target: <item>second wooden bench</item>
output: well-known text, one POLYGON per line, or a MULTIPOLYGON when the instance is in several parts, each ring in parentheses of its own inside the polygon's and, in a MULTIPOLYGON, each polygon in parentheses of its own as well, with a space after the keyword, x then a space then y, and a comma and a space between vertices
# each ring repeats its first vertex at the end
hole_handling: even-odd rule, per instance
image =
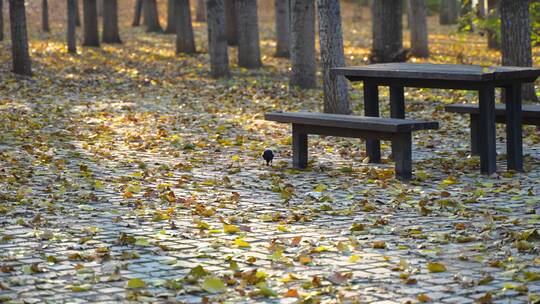
MULTIPOLYGON (((479 155, 479 123, 480 113, 478 104, 453 104, 445 106, 445 111, 453 113, 470 114, 471 147, 471 155, 479 155)), ((540 106, 534 105, 522 105, 522 118, 523 116, 522 125, 533 125, 540 126, 540 106)), ((496 122, 504 124, 506 123, 506 106, 503 104, 496 104, 495 117, 496 122)))
POLYGON ((395 173, 398 178, 406 180, 412 178, 412 138, 411 133, 415 131, 431 129, 438 129, 439 125, 436 121, 423 121, 404 119, 398 119, 374 117, 365 117, 346 115, 303 112, 290 113, 275 112, 277 113, 268 113, 264 116, 266 120, 292 124, 292 136, 293 166, 299 168, 303 168, 307 167, 308 161, 308 135, 312 134, 343 137, 362 138, 380 140, 390 140, 392 144, 392 149, 395 162, 395 173))

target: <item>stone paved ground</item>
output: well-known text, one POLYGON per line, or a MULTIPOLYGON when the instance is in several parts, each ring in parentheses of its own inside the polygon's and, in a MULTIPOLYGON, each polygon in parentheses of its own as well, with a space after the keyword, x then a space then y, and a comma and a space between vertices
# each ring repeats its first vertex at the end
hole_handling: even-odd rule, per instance
MULTIPOLYGON (((414 141, 414 181, 406 184, 394 180, 391 160, 377 166, 366 164, 363 143, 359 140, 310 137, 311 166, 306 172, 290 169, 290 127, 264 122, 261 114, 269 110, 320 110, 321 92, 288 92, 285 61, 271 58, 271 32, 264 27, 262 33, 266 68, 252 72, 234 68, 232 81, 214 81, 206 78, 207 55, 174 58, 172 37, 145 34, 139 29, 125 30, 125 46, 83 51, 83 55, 65 58, 59 32, 56 43, 36 38, 33 44, 36 75, 32 81, 17 81, 7 74, 8 64, 1 64, 0 89, 0 302, 15 303, 155 302, 324 303, 419 303, 538 303, 540 296, 540 184, 540 138, 535 128, 525 127, 526 173, 505 172, 504 128, 499 128, 499 173, 491 178, 478 175, 478 157, 469 157, 467 118, 443 113, 443 103, 475 100, 471 92, 407 91, 407 114, 412 117, 440 120, 441 130, 416 133, 414 141), (266 168, 259 154, 269 146, 278 154, 274 165, 266 168)), ((460 37, 435 37, 433 62, 454 62, 463 46, 460 37)), ((366 40, 352 41, 347 49, 352 65, 367 54, 366 40)), ((473 60, 497 63, 480 45, 467 50, 473 60)), ((351 89, 356 113, 362 111, 361 85, 351 89)), ((388 115, 387 91, 383 91, 383 114, 388 115)), ((345 35, 366 31, 351 25, 345 35)), ((197 23, 197 37, 203 36, 204 28, 197 23)), ((8 51, 0 48, 0 57, 8 59, 8 51)), ((205 49, 204 40, 198 38, 199 49, 205 49)))

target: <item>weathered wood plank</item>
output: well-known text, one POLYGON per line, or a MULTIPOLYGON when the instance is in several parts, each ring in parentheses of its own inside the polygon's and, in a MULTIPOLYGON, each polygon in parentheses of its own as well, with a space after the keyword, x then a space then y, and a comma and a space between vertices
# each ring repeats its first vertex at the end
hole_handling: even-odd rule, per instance
MULTIPOLYGON (((453 104, 445 106, 445 110, 448 112, 464 114, 479 114, 479 104, 453 104)), ((540 106, 536 105, 522 105, 522 114, 524 119, 529 118, 540 118, 540 106)), ((507 112, 506 111, 506 104, 495 104, 495 115, 499 117, 505 117, 507 112)))
POLYGON ((415 120, 357 116, 336 114, 331 114, 304 112, 294 112, 296 113, 286 112, 283 113, 275 112, 264 115, 266 120, 274 121, 284 123, 291 123, 305 125, 321 126, 345 128, 370 131, 389 132, 407 132, 430 129, 438 129, 439 125, 437 121, 421 121, 415 120))
POLYGON ((362 66, 344 67, 335 68, 330 72, 336 75, 342 75, 348 78, 356 81, 364 79, 375 78, 411 79, 420 80, 439 80, 462 81, 487 82, 501 80, 527 80, 525 82, 531 82, 540 76, 540 69, 536 68, 520 67, 486 67, 475 65, 435 64, 424 63, 420 64, 414 63, 385 63, 362 66))

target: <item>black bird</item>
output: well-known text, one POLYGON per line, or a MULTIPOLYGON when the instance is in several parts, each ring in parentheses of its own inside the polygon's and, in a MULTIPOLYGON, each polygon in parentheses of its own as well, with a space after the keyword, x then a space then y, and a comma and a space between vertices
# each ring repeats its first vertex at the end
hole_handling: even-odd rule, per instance
POLYGON ((267 150, 266 149, 262 155, 263 159, 267 162, 266 163, 267 166, 271 164, 274 158, 274 155, 272 150, 268 149, 267 150))

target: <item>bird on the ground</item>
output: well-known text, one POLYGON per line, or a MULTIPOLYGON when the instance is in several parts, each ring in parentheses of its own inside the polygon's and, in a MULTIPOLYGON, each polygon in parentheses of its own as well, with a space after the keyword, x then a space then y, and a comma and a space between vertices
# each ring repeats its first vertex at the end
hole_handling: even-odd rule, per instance
POLYGON ((262 155, 263 159, 266 161, 266 165, 269 166, 272 162, 274 158, 274 155, 272 150, 268 149, 266 149, 262 155))

